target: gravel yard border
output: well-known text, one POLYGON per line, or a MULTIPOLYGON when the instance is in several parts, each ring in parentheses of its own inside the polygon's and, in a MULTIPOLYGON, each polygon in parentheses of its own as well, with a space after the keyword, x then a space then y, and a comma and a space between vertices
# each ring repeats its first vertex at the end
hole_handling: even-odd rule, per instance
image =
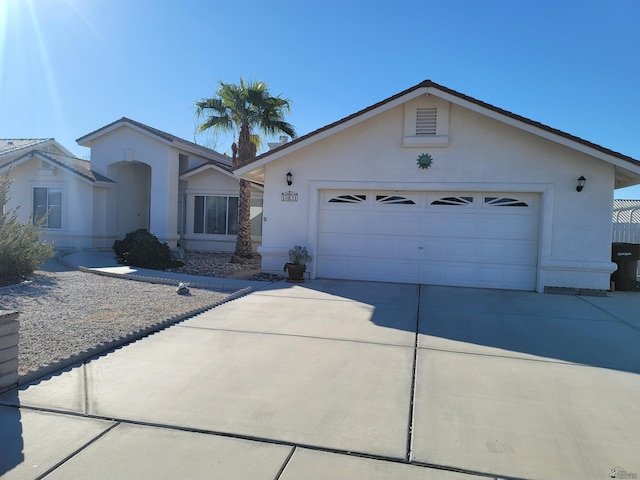
POLYGON ((248 289, 243 289, 235 293, 230 295, 222 300, 166 319, 152 324, 111 341, 104 342, 48 364, 43 365, 34 370, 30 370, 19 376, 18 387, 28 384, 72 366, 78 365, 86 361, 111 352, 165 329, 186 319, 204 312, 230 301, 250 293, 252 289, 248 289))
POLYGON ((189 283, 190 294, 186 297, 176 294, 177 281, 154 277, 126 276, 69 266, 57 255, 25 282, 0 288, 0 307, 20 312, 19 375, 18 385, 23 386, 96 357, 113 351, 217 306, 253 292, 251 287, 239 288, 229 284, 217 285, 189 283), (160 312, 168 312, 164 319, 160 312), (180 312, 181 307, 189 309, 180 312), (138 289, 132 284, 140 284, 138 289))

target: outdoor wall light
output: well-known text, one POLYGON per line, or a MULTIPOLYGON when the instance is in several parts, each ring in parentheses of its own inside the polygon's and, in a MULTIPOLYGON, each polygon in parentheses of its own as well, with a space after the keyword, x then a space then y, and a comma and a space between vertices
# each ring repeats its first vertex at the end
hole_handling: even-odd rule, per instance
POLYGON ((581 192, 582 191, 584 187, 586 182, 586 178, 585 177, 581 175, 577 180, 578 184, 576 188, 577 192, 581 192))
POLYGON ((288 186, 291 186, 292 184, 292 176, 291 172, 288 172, 286 175, 286 181, 288 186))

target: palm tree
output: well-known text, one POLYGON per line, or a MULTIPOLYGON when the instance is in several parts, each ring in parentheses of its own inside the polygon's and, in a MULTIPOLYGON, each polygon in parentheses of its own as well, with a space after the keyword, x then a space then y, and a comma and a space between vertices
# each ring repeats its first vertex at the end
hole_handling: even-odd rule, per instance
MULTIPOLYGON (((238 85, 220 81, 216 96, 199 100, 195 103, 197 117, 205 117, 204 122, 197 127, 199 132, 211 129, 218 132, 238 134, 238 140, 232 144, 233 166, 236 167, 255 157, 261 139, 253 132, 259 132, 269 136, 283 133, 295 138, 296 134, 293 126, 284 121, 284 114, 290 112, 290 100, 271 95, 267 83, 256 81, 247 83, 241 78, 238 85)), ((241 178, 239 189, 239 204, 237 238, 234 256, 249 258, 253 255, 250 225, 250 182, 241 178)))

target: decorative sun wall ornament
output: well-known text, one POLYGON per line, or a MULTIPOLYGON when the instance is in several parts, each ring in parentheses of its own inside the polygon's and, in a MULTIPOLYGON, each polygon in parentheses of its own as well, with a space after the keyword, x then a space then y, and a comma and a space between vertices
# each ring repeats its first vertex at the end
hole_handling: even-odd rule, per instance
POLYGON ((433 159, 430 154, 426 153, 424 153, 418 156, 417 163, 420 169, 427 169, 432 165, 433 159))

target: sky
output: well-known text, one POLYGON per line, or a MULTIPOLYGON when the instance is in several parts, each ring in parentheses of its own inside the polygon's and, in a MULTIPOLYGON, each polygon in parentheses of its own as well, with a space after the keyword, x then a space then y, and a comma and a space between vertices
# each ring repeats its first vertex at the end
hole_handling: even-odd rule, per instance
MULTIPOLYGON (((194 101, 215 95, 219 81, 236 83, 241 79, 266 81, 273 94, 292 100, 292 110, 287 119, 301 136, 428 79, 460 92, 640 160, 640 0, 129 0, 0 0, 0 138, 54 138, 80 158, 89 158, 89 149, 77 145, 75 140, 124 116, 225 153, 230 151, 231 137, 197 134, 194 101)), ((616 198, 640 199, 640 186, 615 191, 616 198)))

